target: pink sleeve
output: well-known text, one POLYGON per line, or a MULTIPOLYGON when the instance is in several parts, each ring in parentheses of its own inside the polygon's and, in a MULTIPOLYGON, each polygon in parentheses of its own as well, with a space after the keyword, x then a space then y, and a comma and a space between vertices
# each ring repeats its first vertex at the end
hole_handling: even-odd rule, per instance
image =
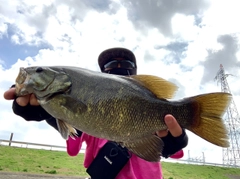
POLYGON ((171 156, 169 157, 175 159, 179 159, 183 157, 184 155, 184 154, 183 150, 181 150, 177 152, 171 156))
POLYGON ((82 144, 82 137, 77 137, 73 139, 74 138, 69 137, 67 141, 66 140, 67 147, 67 151, 68 155, 73 156, 79 155, 78 154, 81 148, 82 144))

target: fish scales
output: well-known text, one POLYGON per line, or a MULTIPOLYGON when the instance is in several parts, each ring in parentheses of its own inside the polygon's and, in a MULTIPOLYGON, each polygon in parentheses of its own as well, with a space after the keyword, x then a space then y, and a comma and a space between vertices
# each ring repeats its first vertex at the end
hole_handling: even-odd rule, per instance
MULTIPOLYGON (((73 85, 71 90, 71 94, 73 98, 79 98, 79 94, 81 94, 80 100, 87 104, 89 109, 91 109, 91 113, 77 114, 79 118, 90 118, 91 120, 85 128, 80 128, 83 126, 73 125, 81 130, 86 131, 94 129, 94 135, 106 137, 110 133, 106 134, 106 128, 109 129, 118 127, 118 133, 110 132, 112 138, 113 136, 116 141, 118 137, 122 136, 121 130, 123 130, 127 133, 133 133, 134 131, 127 126, 139 126, 138 124, 145 121, 146 124, 145 131, 148 132, 147 124, 154 120, 150 118, 152 114, 147 112, 139 117, 142 117, 135 120, 123 120, 123 115, 125 119, 131 118, 142 111, 147 108, 151 110, 155 107, 151 106, 140 107, 145 103, 143 94, 148 97, 150 95, 154 95, 147 90, 143 93, 139 91, 139 87, 137 86, 129 88, 117 87, 115 80, 108 80, 108 85, 100 85, 105 83, 99 75, 95 76, 91 76, 92 83, 84 76, 78 77, 75 73, 71 73, 66 70, 66 72, 72 76, 73 85), (136 101, 131 108, 125 108, 132 101, 136 101), (80 84, 84 82, 85 88, 79 88, 76 84, 80 84), (96 91, 102 94, 101 96, 95 95, 96 91), (111 90, 113 89, 117 89, 117 91, 111 90), (141 99, 143 101, 136 102, 141 99), (138 110, 132 110, 133 108, 138 110), (121 115, 115 115, 117 114, 123 114, 121 115)), ((131 140, 131 136, 126 136, 128 140, 131 140)), ((141 132, 144 133, 144 128, 141 132)), ((76 115, 76 113, 73 114, 76 115)))
MULTIPOLYGON (((135 85, 121 87, 121 84, 117 83, 113 80, 109 79, 107 85, 104 85, 105 83, 100 75, 91 76, 91 84, 86 76, 81 76, 80 78, 75 73, 71 75, 74 84, 79 84, 84 83, 85 87, 81 89, 77 86, 72 86, 71 95, 75 98, 79 98, 79 93, 82 96, 80 100, 87 104, 91 111, 91 113, 78 114, 79 119, 80 118, 92 119, 85 128, 77 123, 74 127, 86 132, 93 131, 93 135, 117 141, 126 140, 132 140, 132 137, 137 138, 148 135, 150 130, 153 133, 158 130, 166 129, 166 125, 163 121, 165 115, 169 113, 178 116, 183 109, 176 110, 171 106, 167 100, 162 106, 160 103, 150 91, 146 89, 140 91, 139 86, 135 85), (102 94, 101 96, 95 95, 96 91, 102 94), (149 101, 149 97, 151 97, 151 101, 149 101), (130 103, 132 107, 128 107, 130 103), (152 125, 156 126, 153 129, 152 125), (138 117, 134 119, 135 115, 138 117)), ((191 116, 187 113, 184 113, 183 119, 187 119, 191 116)), ((132 81, 127 78, 122 79, 126 84, 132 81)), ((71 73, 66 70, 69 75, 71 73)), ((178 120, 182 120, 180 116, 178 120)), ((175 106, 181 106, 180 104, 175 106)))

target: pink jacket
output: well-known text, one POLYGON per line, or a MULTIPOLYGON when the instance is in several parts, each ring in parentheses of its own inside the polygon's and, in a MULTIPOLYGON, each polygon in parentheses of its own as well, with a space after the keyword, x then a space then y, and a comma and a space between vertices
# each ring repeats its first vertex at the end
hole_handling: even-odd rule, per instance
MULTIPOLYGON (((160 167, 160 162, 148 162, 140 158, 133 154, 132 153, 132 157, 130 159, 117 176, 116 179, 152 179, 154 178, 159 179, 163 179, 162 174, 161 165, 160 167)), ((67 141, 67 151, 70 156, 76 156, 79 152, 84 141, 86 142, 86 147, 84 163, 84 168, 88 168, 91 163, 96 156, 97 156, 98 152, 104 145, 104 144, 108 141, 104 139, 100 139, 89 135, 85 133, 82 133, 81 137, 75 139, 69 138, 67 141)), ((171 158, 181 158, 183 154, 183 152, 181 151, 174 156, 171 158)))

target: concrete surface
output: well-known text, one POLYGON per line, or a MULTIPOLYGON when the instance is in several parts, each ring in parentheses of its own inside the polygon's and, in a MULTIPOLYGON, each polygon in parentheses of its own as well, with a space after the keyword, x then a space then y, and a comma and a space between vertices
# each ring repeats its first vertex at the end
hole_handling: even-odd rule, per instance
POLYGON ((51 174, 53 175, 49 174, 32 174, 17 172, 0 172, 0 179, 51 179, 49 178, 56 179, 85 179, 86 177, 70 176, 57 175, 51 174))

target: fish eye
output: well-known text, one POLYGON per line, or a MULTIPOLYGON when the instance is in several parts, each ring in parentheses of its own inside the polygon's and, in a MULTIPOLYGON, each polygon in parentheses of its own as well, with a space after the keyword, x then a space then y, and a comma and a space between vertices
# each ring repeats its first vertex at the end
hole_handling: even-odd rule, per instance
POLYGON ((43 71, 43 68, 42 67, 38 67, 36 70, 37 73, 39 73, 43 71))

